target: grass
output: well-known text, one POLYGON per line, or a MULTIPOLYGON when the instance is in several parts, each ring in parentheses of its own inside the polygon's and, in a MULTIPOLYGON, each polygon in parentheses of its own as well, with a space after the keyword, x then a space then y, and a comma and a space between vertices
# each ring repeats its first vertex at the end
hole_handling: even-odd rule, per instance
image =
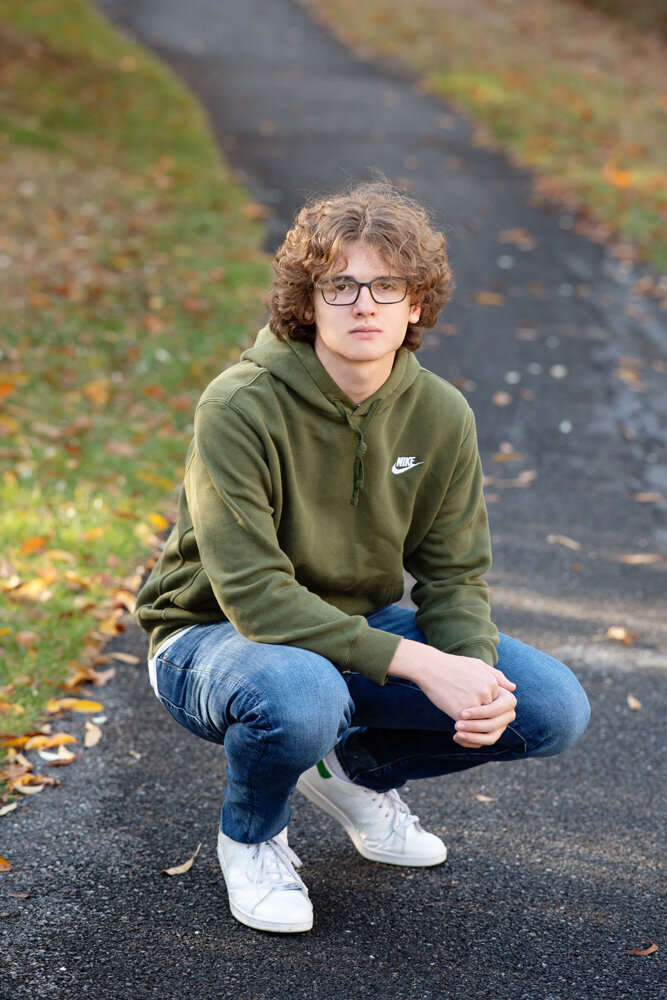
POLYGON ((664 81, 667 45, 659 36, 641 32, 610 17, 563 0, 536 0, 528 5, 520 0, 414 0, 409 5, 391 0, 371 0, 361 5, 351 0, 301 0, 346 42, 367 54, 397 59, 422 82, 423 88, 447 100, 481 124, 480 141, 494 141, 537 174, 537 190, 542 196, 566 201, 579 213, 583 226, 601 240, 620 237, 634 241, 642 256, 661 271, 667 271, 667 97, 664 81))
POLYGON ((86 0, 0 0, 0 296, 3 318, 0 339, 0 539, 0 730, 14 735, 34 728, 60 684, 81 665, 95 663, 104 642, 121 630, 142 573, 167 522, 191 430, 193 408, 204 384, 235 357, 260 320, 268 273, 256 210, 223 166, 197 103, 158 61, 113 31, 86 0))

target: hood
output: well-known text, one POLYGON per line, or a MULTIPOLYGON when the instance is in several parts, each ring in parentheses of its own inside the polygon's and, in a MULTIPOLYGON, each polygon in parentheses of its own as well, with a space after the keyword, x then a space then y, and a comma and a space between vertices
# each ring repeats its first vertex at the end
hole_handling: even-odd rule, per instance
POLYGON ((391 406, 393 402, 413 384, 420 370, 420 366, 413 354, 401 347, 397 353, 390 376, 376 392, 360 404, 356 404, 330 377, 310 344, 291 340, 279 341, 267 325, 259 332, 254 347, 242 353, 242 360, 251 362, 267 370, 309 404, 333 420, 346 423, 356 439, 352 476, 353 485, 350 504, 356 506, 364 486, 364 470, 363 459, 368 447, 364 436, 375 416, 391 406))
POLYGON ((252 362, 267 370, 310 404, 335 419, 342 419, 339 408, 334 401, 342 402, 346 409, 363 417, 375 402, 379 400, 375 410, 380 413, 412 385, 420 370, 420 365, 412 353, 403 348, 398 350, 391 374, 384 384, 370 397, 358 405, 339 387, 324 368, 311 345, 307 343, 289 340, 278 341, 268 325, 259 330, 254 346, 242 354, 241 359, 252 362))

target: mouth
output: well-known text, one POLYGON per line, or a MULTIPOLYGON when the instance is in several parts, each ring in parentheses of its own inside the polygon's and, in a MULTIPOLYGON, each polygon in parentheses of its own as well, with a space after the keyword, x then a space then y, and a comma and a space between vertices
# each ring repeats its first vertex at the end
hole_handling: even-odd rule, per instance
POLYGON ((369 326, 359 326, 354 328, 349 333, 353 334, 369 335, 379 333, 382 332, 377 328, 369 326))

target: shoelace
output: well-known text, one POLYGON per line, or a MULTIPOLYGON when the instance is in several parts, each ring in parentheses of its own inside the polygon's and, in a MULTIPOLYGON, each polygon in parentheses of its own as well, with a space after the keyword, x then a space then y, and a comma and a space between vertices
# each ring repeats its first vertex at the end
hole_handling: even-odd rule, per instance
POLYGON ((274 838, 256 845, 249 862, 248 875, 250 881, 255 883, 268 882, 273 886, 288 889, 304 890, 308 894, 307 888, 295 870, 296 867, 301 867, 302 863, 296 854, 288 845, 278 838, 274 838), (250 871, 250 865, 254 866, 254 871, 250 871))
POLYGON ((378 804, 380 808, 386 808, 385 816, 391 817, 391 827, 386 839, 397 833, 401 834, 405 838, 408 828, 414 824, 419 827, 419 817, 411 813, 409 808, 400 797, 397 789, 392 789, 385 793, 379 793, 367 788, 368 793, 374 802, 378 804))

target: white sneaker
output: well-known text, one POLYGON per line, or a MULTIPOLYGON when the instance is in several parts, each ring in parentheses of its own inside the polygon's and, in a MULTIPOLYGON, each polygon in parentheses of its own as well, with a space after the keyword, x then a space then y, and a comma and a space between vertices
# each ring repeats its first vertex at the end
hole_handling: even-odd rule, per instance
POLYGON ((423 830, 417 816, 413 815, 396 790, 381 793, 333 776, 324 777, 318 766, 314 766, 300 776, 296 786, 304 796, 340 823, 346 831, 360 854, 370 860, 399 865, 424 867, 442 863, 447 858, 447 848, 440 838, 423 830))
POLYGON ((286 829, 271 840, 257 844, 247 845, 233 841, 220 830, 218 838, 218 856, 227 887, 231 913, 239 922, 256 929, 281 933, 301 932, 311 930, 313 923, 313 911, 306 887, 294 869, 301 866, 300 860, 288 845, 286 829))

